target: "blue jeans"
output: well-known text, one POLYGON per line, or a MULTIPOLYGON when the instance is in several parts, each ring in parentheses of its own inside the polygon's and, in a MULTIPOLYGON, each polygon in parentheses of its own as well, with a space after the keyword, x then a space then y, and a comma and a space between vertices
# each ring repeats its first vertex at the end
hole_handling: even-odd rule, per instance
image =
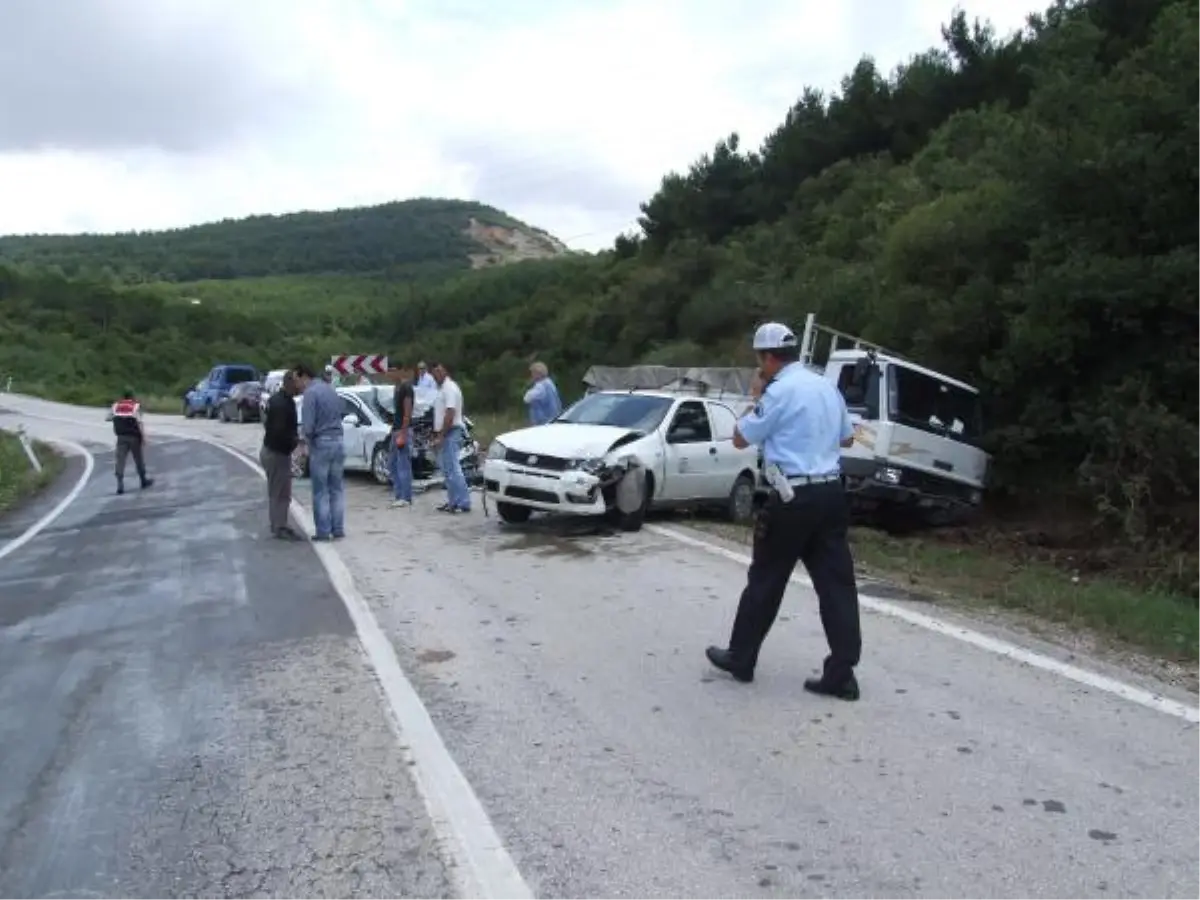
POLYGON ((345 452, 342 439, 321 439, 309 446, 309 464, 312 493, 314 523, 317 538, 326 538, 332 536, 340 537, 345 535, 345 503, 344 472, 345 452))
POLYGON ((446 479, 447 501, 451 507, 466 510, 470 510, 470 498, 469 489, 459 461, 464 435, 461 427, 452 427, 445 435, 439 453, 439 465, 446 479))
POLYGON ((413 480, 411 459, 412 432, 410 428, 407 433, 405 446, 399 447, 394 444, 395 434, 392 435, 393 446, 389 462, 393 489, 394 499, 412 502, 413 486, 413 480))

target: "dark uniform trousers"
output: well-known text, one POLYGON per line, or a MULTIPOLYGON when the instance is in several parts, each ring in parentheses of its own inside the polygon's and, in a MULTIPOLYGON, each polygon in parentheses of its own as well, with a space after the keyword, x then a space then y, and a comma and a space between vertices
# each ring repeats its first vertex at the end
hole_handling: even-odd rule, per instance
POLYGON ((740 600, 728 649, 735 662, 753 672, 761 647, 778 614, 788 582, 798 560, 803 562, 818 596, 820 616, 830 650, 824 665, 824 677, 835 685, 847 679, 861 658, 861 634, 855 573, 848 543, 849 507, 841 481, 795 486, 793 499, 785 504, 774 492, 759 513, 755 527, 752 561, 740 600))
POLYGON ((128 456, 132 455, 137 473, 142 481, 146 482, 146 473, 143 450, 143 439, 139 436, 119 434, 117 438, 115 457, 115 473, 118 481, 123 480, 128 456))

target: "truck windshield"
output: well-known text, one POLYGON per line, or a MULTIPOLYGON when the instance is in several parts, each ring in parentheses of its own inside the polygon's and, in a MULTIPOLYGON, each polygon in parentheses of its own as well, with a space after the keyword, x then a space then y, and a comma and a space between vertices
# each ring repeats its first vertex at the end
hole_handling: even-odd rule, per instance
POLYGON ((979 395, 922 372, 893 363, 889 366, 888 389, 889 416, 892 421, 969 444, 977 444, 982 436, 982 416, 979 395))
POLYGON ((657 428, 673 404, 672 398, 622 393, 595 393, 586 396, 566 410, 554 422, 612 426, 648 432, 657 428))

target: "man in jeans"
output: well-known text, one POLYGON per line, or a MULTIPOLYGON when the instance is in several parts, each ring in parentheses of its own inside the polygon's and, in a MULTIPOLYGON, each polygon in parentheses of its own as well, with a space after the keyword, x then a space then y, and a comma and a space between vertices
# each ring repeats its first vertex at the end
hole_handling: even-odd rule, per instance
POLYGON ((440 466, 446 479, 447 502, 439 507, 439 511, 451 513, 470 513, 470 497, 469 490, 459 459, 464 437, 462 423, 464 419, 462 391, 451 378, 445 366, 439 362, 431 366, 438 390, 434 406, 434 447, 438 450, 440 466))
POLYGON ((395 508, 411 507, 413 486, 411 455, 412 432, 411 423, 414 400, 414 389, 408 378, 404 378, 394 387, 394 417, 391 438, 392 443, 390 463, 394 499, 392 505, 395 508))
POLYGON ((343 419, 343 403, 341 398, 329 383, 316 377, 312 369, 303 364, 296 367, 297 381, 303 393, 301 415, 302 429, 307 443, 316 541, 345 538, 344 519, 345 515, 343 419))
POLYGON ((295 398, 297 391, 295 375, 291 372, 286 372, 280 387, 269 399, 265 410, 263 443, 260 452, 260 461, 267 476, 269 518, 271 534, 277 539, 295 541, 304 539, 289 525, 289 512, 292 494, 292 476, 291 459, 299 441, 295 398))

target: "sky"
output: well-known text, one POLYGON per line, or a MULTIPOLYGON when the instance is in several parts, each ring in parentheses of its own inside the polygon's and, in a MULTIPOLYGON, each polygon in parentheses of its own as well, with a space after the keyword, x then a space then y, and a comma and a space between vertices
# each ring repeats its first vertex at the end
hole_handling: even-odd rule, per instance
MULTIPOLYGON (((862 55, 870 54, 885 71, 940 41, 939 29, 955 8, 949 0, 466 0, 0 0, 0 234, 151 230, 256 214, 359 206, 419 196, 478 199, 550 232, 577 249, 597 250, 636 226, 638 204, 653 194, 666 171, 683 170, 730 132, 739 132, 743 147, 757 147, 808 85, 833 91, 862 55)), ((962 0, 968 16, 989 20, 1003 33, 1018 27, 1037 4, 1024 0, 962 0)))

